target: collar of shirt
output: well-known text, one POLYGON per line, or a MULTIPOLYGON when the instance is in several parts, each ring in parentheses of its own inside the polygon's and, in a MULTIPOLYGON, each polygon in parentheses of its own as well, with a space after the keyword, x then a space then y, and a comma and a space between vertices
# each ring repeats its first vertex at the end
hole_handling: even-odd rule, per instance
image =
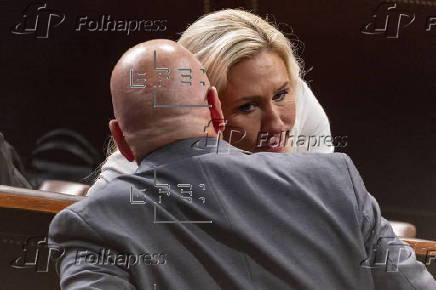
POLYGON ((236 151, 245 152, 231 145, 223 139, 214 137, 197 137, 182 140, 178 140, 162 147, 161 147, 145 156, 142 160, 139 166, 138 173, 153 167, 161 165, 181 159, 210 153, 223 154, 228 154, 236 151))

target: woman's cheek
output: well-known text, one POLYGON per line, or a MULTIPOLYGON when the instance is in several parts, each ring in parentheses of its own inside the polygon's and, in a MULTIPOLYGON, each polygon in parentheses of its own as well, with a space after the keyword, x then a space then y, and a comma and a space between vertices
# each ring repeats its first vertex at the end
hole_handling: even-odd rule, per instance
POLYGON ((292 129, 293 126, 295 122, 295 103, 292 103, 287 106, 284 106, 282 109, 280 114, 281 116, 282 121, 285 125, 291 129, 292 129))
POLYGON ((260 120, 258 119, 247 119, 244 124, 245 124, 244 131, 245 129, 245 135, 244 139, 245 147, 249 150, 251 151, 256 150, 257 139, 261 129, 260 120))

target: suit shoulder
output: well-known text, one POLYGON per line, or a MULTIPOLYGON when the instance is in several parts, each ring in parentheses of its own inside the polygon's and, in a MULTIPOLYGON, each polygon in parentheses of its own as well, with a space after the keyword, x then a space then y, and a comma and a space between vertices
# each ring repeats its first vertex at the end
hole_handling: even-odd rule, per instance
POLYGON ((343 153, 274 153, 262 152, 249 154, 241 152, 236 153, 238 154, 209 154, 201 156, 201 162, 213 167, 226 167, 230 169, 243 168, 261 168, 265 169, 266 167, 273 168, 279 168, 287 170, 301 170, 317 168, 323 168, 333 170, 338 170, 343 171, 347 169, 346 159, 350 157, 343 153))
POLYGON ((347 173, 347 165, 345 159, 346 154, 340 153, 301 153, 279 154, 269 154, 261 153, 255 162, 258 163, 271 164, 271 166, 278 166, 284 170, 296 173, 308 174, 314 178, 317 172, 321 178, 327 175, 334 176, 347 173))
POLYGON ((73 204, 66 208, 72 211, 81 215, 86 215, 91 212, 95 212, 95 210, 99 210, 102 208, 115 204, 119 207, 122 207, 123 204, 127 204, 129 196, 129 190, 131 182, 129 184, 130 175, 122 175, 109 182, 106 186, 105 186, 96 190, 92 195, 87 196, 82 200, 73 204))

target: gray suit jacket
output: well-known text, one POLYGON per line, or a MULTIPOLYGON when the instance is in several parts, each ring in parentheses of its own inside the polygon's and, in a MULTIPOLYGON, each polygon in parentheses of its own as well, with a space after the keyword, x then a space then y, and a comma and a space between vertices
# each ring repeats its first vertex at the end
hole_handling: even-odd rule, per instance
POLYGON ((65 250, 58 260, 62 289, 142 289, 163 290, 268 289, 325 289, 329 290, 374 289, 436 289, 436 283, 423 264, 416 261, 414 252, 396 237, 387 221, 381 217, 378 203, 366 190, 360 177, 350 158, 344 154, 298 153, 294 154, 252 153, 239 150, 222 141, 220 146, 210 146, 214 139, 186 139, 170 144, 146 156, 135 174, 121 176, 87 199, 73 205, 59 213, 52 222, 49 233, 50 245, 65 250))

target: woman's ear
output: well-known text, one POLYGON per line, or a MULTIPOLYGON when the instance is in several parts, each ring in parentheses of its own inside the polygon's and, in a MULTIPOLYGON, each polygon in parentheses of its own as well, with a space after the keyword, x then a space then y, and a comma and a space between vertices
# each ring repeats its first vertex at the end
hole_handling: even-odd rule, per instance
POLYGON ((122 131, 117 120, 114 119, 109 121, 109 128, 117 146, 122 155, 129 161, 131 162, 135 161, 135 158, 133 153, 125 139, 122 131))
POLYGON ((225 122, 221 106, 221 103, 218 97, 218 95, 217 91, 215 87, 211 87, 208 89, 207 96, 207 101, 208 101, 211 118, 214 128, 218 135, 219 131, 224 131, 225 127, 225 122))

